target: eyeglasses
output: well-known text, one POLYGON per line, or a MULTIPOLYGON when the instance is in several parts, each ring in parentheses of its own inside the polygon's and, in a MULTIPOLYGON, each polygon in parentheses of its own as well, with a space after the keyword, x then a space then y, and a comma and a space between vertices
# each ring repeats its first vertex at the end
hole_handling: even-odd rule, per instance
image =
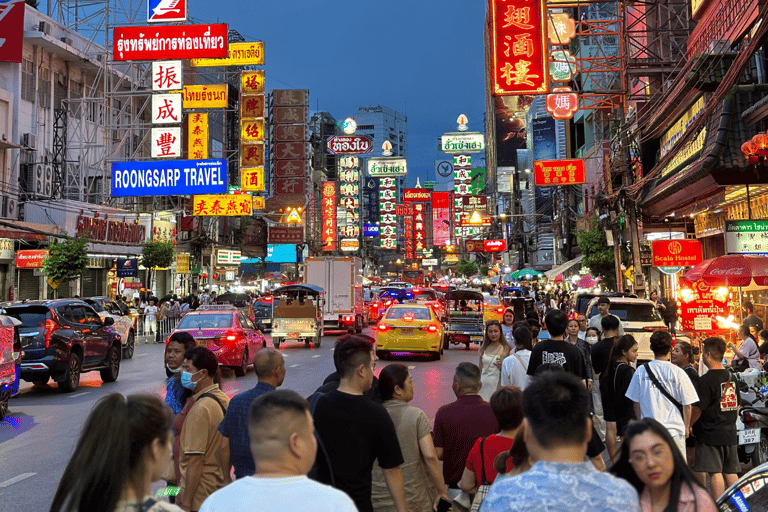
MULTIPOLYGON (((655 461, 659 461, 671 456, 671 454, 668 447, 662 445, 658 445, 651 450, 650 455, 655 461)), ((644 465, 648 462, 648 455, 644 452, 634 452, 628 459, 633 466, 644 465)))

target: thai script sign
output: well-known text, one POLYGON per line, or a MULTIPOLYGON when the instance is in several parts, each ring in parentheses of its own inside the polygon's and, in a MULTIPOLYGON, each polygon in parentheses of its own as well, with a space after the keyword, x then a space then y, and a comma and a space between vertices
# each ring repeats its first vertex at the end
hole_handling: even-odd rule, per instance
POLYGON ((182 90, 182 61, 178 60, 170 61, 158 61, 152 63, 152 88, 153 92, 170 91, 182 90))
POLYGON ((734 220, 725 220, 725 242, 727 254, 768 254, 768 220, 746 220, 742 221, 734 220))
POLYGON ((452 154, 481 152, 485 150, 484 137, 482 133, 476 132, 467 132, 463 133, 447 133, 442 135, 441 140, 441 151, 452 154))
POLYGON ((196 57, 217 58, 226 56, 228 47, 227 40, 228 28, 227 24, 212 24, 208 25, 183 25, 123 27, 117 27, 113 29, 113 61, 147 60, 190 59, 196 57))
POLYGON ((430 202, 432 198, 432 191, 425 189, 404 189, 402 199, 405 203, 412 202, 430 202))
POLYGON ((200 216, 249 216, 252 211, 252 196, 249 194, 220 194, 218 195, 197 195, 193 196, 193 215, 200 216))
POLYGON ((208 85, 189 85, 183 87, 183 109, 189 109, 227 108, 228 103, 228 90, 226 84, 210 84, 208 85))
POLYGON ((379 177, 398 176, 407 174, 407 163, 405 158, 397 157, 383 157, 381 158, 370 158, 368 161, 368 174, 373 177, 379 177))
POLYGON ((465 240, 465 252, 500 252, 506 250, 506 240, 465 240))
POLYGON ((361 135, 334 135, 327 140, 327 150, 332 154, 366 154, 371 152, 372 148, 371 140, 367 136, 361 135))
POLYGON ((188 116, 188 127, 187 146, 188 156, 193 159, 199 160, 208 158, 208 113, 193 113, 188 116))
POLYGON ((138 244, 143 243, 146 238, 146 227, 138 222, 129 222, 114 220, 109 220, 108 214, 101 218, 97 211, 93 216, 79 215, 76 222, 76 236, 79 238, 83 237, 93 241, 99 241, 138 244))
POLYGON ((227 167, 226 160, 220 159, 208 160, 180 160, 133 162, 113 162, 111 169, 111 196, 116 197, 149 196, 181 195, 225 193, 227 189, 226 176, 227 167))
POLYGON ((717 329, 717 315, 725 318, 729 317, 728 296, 717 293, 717 287, 710 287, 701 281, 694 284, 692 294, 678 301, 678 307, 680 315, 680 319, 683 331, 703 331, 717 329))
POLYGON ((702 251, 701 242, 697 240, 656 240, 651 243, 652 251, 653 265, 659 267, 694 266, 702 261, 702 251))
POLYGON ((16 252, 16 268, 42 268, 44 262, 49 255, 49 250, 20 250, 16 252))
POLYGON ((565 160, 546 160, 534 161, 534 180, 536 186, 573 185, 585 183, 584 161, 580 159, 567 159, 565 160))
POLYGON ((229 43, 228 50, 229 51, 220 56, 226 58, 192 58, 189 64, 193 67, 232 66, 264 65, 264 42, 245 42, 233 43, 229 43))

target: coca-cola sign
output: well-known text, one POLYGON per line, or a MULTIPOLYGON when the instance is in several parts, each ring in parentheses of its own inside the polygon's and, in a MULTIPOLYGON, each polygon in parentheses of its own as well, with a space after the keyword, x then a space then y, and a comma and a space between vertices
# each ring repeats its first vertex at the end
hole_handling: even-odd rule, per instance
POLYGON ((328 151, 332 154, 367 154, 371 152, 372 148, 372 142, 368 137, 361 135, 336 135, 329 138, 327 142, 328 151))

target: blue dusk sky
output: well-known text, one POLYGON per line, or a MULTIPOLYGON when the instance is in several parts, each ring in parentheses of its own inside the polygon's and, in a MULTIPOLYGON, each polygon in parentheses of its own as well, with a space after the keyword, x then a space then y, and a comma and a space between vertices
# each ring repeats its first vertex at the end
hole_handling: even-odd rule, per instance
MULTIPOLYGON (((264 1, 220 0, 205 2, 189 0, 189 13, 192 22, 224 22, 250 40, 263 40, 265 47, 266 89, 297 88, 310 89, 310 113, 320 110, 329 112, 339 120, 353 115, 357 107, 381 105, 408 114, 408 185, 414 185, 417 175, 422 179, 435 179, 434 160, 445 155, 437 150, 438 137, 443 133, 456 130, 456 119, 462 112, 468 117, 470 130, 482 132, 485 107, 483 29, 487 2, 475 0, 395 0, 380 3, 345 0, 278 0, 264 1)), ((374 148, 374 153, 380 153, 379 143, 374 148)))

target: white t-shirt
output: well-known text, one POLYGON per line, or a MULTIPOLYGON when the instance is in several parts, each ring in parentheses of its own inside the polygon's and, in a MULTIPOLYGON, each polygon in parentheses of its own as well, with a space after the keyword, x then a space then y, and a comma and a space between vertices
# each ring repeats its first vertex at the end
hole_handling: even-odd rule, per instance
POLYGON ((503 360, 502 365, 500 382, 502 386, 515 386, 522 390, 530 383, 530 377, 527 373, 527 369, 530 361, 531 351, 523 349, 511 354, 503 360))
POLYGON ((153 305, 149 305, 151 306, 146 306, 144 309, 144 313, 147 320, 153 321, 157 312, 157 306, 153 305))
POLYGON ((253 476, 244 477, 211 494, 200 507, 199 512, 251 512, 255 510, 262 512, 291 512, 303 510, 314 512, 357 512, 357 508, 347 494, 331 487, 314 481, 302 475, 293 477, 273 478, 260 478, 253 476))
MULTIPOLYGON (((641 417, 652 417, 667 427, 673 436, 685 436, 685 427, 681 412, 677 408, 667 397, 663 395, 650 379, 643 364, 638 368, 634 375, 626 392, 626 397, 640 404, 641 417)), ((690 405, 698 401, 698 395, 690 379, 684 370, 667 361, 654 360, 649 363, 654 374, 659 382, 671 396, 683 405, 690 405)))
MULTIPOLYGON (((590 318, 588 324, 588 328, 597 328, 601 334, 603 330, 601 322, 603 317, 598 313, 590 318)), ((622 323, 618 316, 609 313, 610 315, 615 317, 619 322, 619 327, 617 336, 620 337, 625 335, 622 323)))

